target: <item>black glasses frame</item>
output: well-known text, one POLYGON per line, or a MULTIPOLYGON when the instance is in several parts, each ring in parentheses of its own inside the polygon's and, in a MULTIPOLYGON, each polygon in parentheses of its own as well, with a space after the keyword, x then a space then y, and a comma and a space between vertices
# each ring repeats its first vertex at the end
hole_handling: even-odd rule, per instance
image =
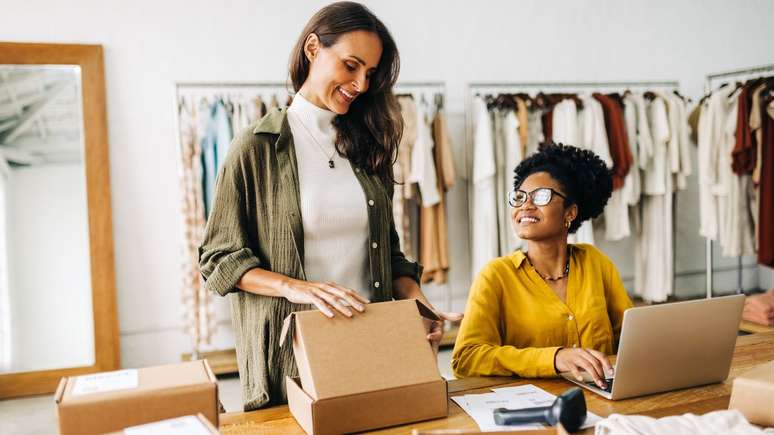
POLYGON ((554 194, 566 200, 566 196, 551 188, 545 187, 540 187, 529 192, 519 189, 509 192, 508 198, 508 202, 511 207, 520 207, 525 204, 528 198, 537 206, 544 206, 549 204, 553 198, 554 194), (535 202, 535 193, 549 191, 547 201, 539 203, 535 202), (524 201, 518 202, 516 195, 520 192, 525 195, 524 201))

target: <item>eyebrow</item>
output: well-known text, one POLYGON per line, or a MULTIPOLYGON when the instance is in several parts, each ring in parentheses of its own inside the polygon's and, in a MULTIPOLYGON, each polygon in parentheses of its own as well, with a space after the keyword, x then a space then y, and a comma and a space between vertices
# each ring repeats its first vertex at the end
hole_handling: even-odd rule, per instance
POLYGON ((348 56, 351 57, 358 61, 358 62, 364 66, 366 66, 366 62, 357 56, 353 55, 348 56))

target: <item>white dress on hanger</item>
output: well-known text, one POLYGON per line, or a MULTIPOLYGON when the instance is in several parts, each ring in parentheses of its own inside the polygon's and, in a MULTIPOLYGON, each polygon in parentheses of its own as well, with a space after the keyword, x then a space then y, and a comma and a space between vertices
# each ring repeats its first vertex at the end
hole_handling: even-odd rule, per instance
POLYGON ((485 103, 480 97, 476 97, 473 106, 475 124, 472 177, 473 189, 472 224, 472 276, 474 280, 479 271, 490 261, 498 256, 499 248, 497 210, 495 194, 496 167, 492 126, 491 118, 485 103))

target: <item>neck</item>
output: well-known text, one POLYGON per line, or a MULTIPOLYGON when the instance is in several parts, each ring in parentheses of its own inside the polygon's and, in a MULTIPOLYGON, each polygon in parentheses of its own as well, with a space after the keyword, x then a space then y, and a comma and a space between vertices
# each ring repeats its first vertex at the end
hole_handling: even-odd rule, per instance
POLYGON ((319 108, 325 110, 329 110, 328 108, 316 94, 312 91, 306 83, 299 89, 298 93, 302 96, 309 102, 319 108))
POLYGON ((557 240, 543 241, 528 241, 528 247, 527 256, 530 262, 537 271, 545 276, 555 277, 563 275, 564 273, 568 258, 567 239, 565 237, 557 240))

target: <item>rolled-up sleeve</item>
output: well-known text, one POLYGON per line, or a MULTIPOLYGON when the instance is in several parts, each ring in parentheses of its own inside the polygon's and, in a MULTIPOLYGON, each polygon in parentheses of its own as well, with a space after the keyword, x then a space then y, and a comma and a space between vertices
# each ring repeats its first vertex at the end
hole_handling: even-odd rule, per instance
POLYGON ((220 171, 215 188, 214 202, 208 219, 202 244, 199 248, 199 259, 201 272, 205 282, 205 288, 223 296, 237 290, 236 285, 244 274, 251 269, 260 267, 262 263, 250 247, 247 228, 249 221, 247 207, 248 186, 253 176, 254 163, 250 155, 244 152, 244 148, 236 139, 220 171))

